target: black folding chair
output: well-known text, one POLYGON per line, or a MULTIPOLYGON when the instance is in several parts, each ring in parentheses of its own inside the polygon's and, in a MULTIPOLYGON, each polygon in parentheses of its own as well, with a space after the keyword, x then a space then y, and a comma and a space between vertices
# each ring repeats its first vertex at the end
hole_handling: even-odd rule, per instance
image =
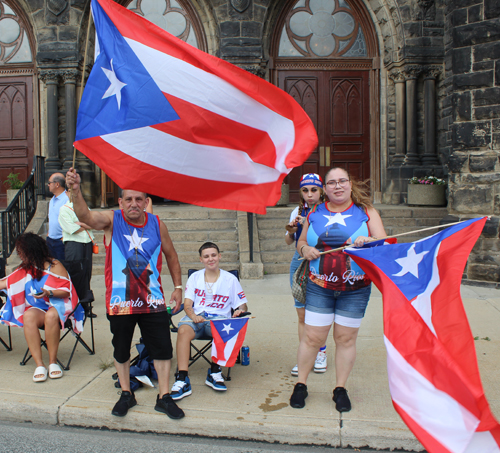
MULTIPOLYGON (((8 344, 4 341, 2 337, 0 337, 0 343, 5 347, 7 351, 12 351, 12 350, 11 327, 7 325, 8 337, 8 344)), ((6 297, 5 293, 3 292, 4 291, 0 292, 0 309, 3 307, 4 303, 2 297, 6 297)))
MULTIPOLYGON (((190 351, 189 366, 190 366, 202 357, 210 366, 212 362, 211 357, 211 351, 213 338, 210 336, 204 336, 194 339, 190 344, 190 351), (205 343, 199 348, 192 342, 201 341, 205 343), (210 356, 207 359, 206 353, 210 356)), ((235 269, 228 271, 232 274, 239 280, 239 271, 235 269)), ((230 374, 231 368, 227 368, 227 376, 224 376, 225 380, 230 381, 231 379, 230 374)), ((195 272, 198 270, 196 269, 188 269, 188 278, 195 272)), ((241 351, 240 351, 237 358, 236 363, 241 363, 241 351)))
MULTIPOLYGON (((80 300, 78 305, 81 305, 85 312, 84 327, 88 319, 90 319, 91 341, 91 346, 88 345, 82 337, 83 332, 77 335, 73 332, 70 319, 68 318, 64 326, 64 332, 60 339, 60 344, 70 333, 76 338, 69 358, 66 365, 58 359, 59 365, 65 370, 69 370, 77 345, 81 344, 91 355, 95 355, 95 345, 93 327, 93 311, 92 303, 94 299, 93 291, 87 288, 88 285, 86 280, 85 269, 83 264, 83 260, 79 261, 67 261, 63 263, 71 278, 73 284, 76 290, 80 300)), ((20 365, 24 366, 28 361, 32 357, 28 348, 20 365)), ((41 341, 42 347, 48 348, 43 338, 41 341)), ((77 306, 73 312, 79 307, 77 306)))

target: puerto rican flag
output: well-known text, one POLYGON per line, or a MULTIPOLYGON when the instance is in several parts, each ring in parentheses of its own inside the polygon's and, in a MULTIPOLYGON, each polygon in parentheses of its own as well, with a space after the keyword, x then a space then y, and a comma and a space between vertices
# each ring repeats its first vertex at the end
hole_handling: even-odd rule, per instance
POLYGON ((248 318, 227 318, 229 319, 211 320, 211 332, 213 337, 212 348, 212 361, 222 366, 231 367, 234 365, 244 341, 247 329, 248 318))
POLYGON ((45 271, 43 277, 38 281, 33 279, 30 273, 27 272, 23 269, 19 268, 6 277, 7 283, 7 298, 5 304, 0 311, 0 322, 10 326, 23 327, 23 316, 26 310, 32 307, 45 307, 47 303, 52 307, 56 308, 61 322, 61 328, 64 328, 64 324, 69 315, 72 325, 73 331, 78 334, 83 332, 84 311, 80 304, 78 305, 79 300, 75 289, 70 279, 50 273, 49 271, 45 271), (69 292, 70 296, 64 299, 55 297, 40 299, 36 299, 32 296, 43 289, 55 291, 60 290, 69 292))
POLYGON ((387 350, 389 384, 394 407, 410 429, 430 453, 500 453, 500 426, 491 412, 481 384, 473 338, 460 295, 461 278, 469 255, 486 222, 486 217, 462 222, 417 242, 370 248, 345 250, 358 264, 381 291, 384 304, 384 339, 387 350))
POLYGON ((78 114, 75 146, 100 167, 121 187, 143 191, 166 198, 203 206, 263 213, 280 199, 281 183, 291 169, 302 164, 318 143, 316 131, 308 116, 292 97, 273 85, 229 63, 196 49, 145 19, 110 0, 91 0, 96 32, 96 54, 94 66, 87 82, 78 114))

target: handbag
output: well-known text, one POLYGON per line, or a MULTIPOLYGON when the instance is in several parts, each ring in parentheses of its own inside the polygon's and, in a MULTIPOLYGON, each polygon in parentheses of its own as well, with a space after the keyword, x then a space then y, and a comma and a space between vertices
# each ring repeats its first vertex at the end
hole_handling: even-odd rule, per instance
POLYGON ((308 279, 309 269, 309 260, 304 259, 295 272, 292 279, 292 294, 295 299, 302 303, 306 303, 306 288, 308 279))

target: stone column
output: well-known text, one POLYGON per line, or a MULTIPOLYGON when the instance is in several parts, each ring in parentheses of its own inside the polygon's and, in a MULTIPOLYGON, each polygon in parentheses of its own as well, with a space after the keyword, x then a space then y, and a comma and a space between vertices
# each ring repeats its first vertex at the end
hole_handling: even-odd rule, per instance
POLYGON ((59 75, 58 71, 49 70, 40 72, 40 79, 46 84, 47 100, 47 156, 45 162, 45 173, 50 176, 53 173, 61 169, 62 166, 59 158, 58 139, 58 87, 59 75))
POLYGON ((424 82, 424 122, 425 144, 424 153, 421 158, 422 164, 426 166, 433 165, 439 165, 439 161, 436 152, 436 116, 435 112, 436 106, 436 86, 435 88, 436 79, 440 74, 442 69, 438 67, 428 67, 425 69, 424 82))
POLYGON ((420 164, 420 159, 418 153, 417 132, 418 128, 417 115, 417 79, 422 70, 420 66, 414 65, 406 66, 404 70, 406 80, 406 145, 406 155, 404 165, 410 165, 415 166, 420 164))
POLYGON ((73 144, 76 132, 76 80, 78 73, 74 70, 67 70, 62 73, 62 77, 64 81, 65 89, 65 99, 66 121, 66 144, 65 148, 66 152, 63 168, 63 174, 72 166, 73 160, 73 144))
POLYGON ((394 166, 399 166, 403 164, 405 158, 406 142, 406 108, 405 77, 403 72, 399 69, 392 72, 389 76, 395 84, 396 104, 396 153, 393 157, 391 165, 394 166))

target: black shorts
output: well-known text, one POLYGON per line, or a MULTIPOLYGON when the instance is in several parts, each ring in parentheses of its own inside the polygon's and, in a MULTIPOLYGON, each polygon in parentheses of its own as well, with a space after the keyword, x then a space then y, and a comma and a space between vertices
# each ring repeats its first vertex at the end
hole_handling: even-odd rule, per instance
POLYGON ((119 363, 126 363, 130 358, 130 352, 134 331, 136 324, 140 327, 142 338, 151 358, 159 360, 168 360, 172 358, 172 346, 170 334, 170 316, 165 310, 164 312, 145 314, 115 315, 107 315, 110 325, 110 329, 113 336, 112 343, 114 347, 114 358, 119 363))

